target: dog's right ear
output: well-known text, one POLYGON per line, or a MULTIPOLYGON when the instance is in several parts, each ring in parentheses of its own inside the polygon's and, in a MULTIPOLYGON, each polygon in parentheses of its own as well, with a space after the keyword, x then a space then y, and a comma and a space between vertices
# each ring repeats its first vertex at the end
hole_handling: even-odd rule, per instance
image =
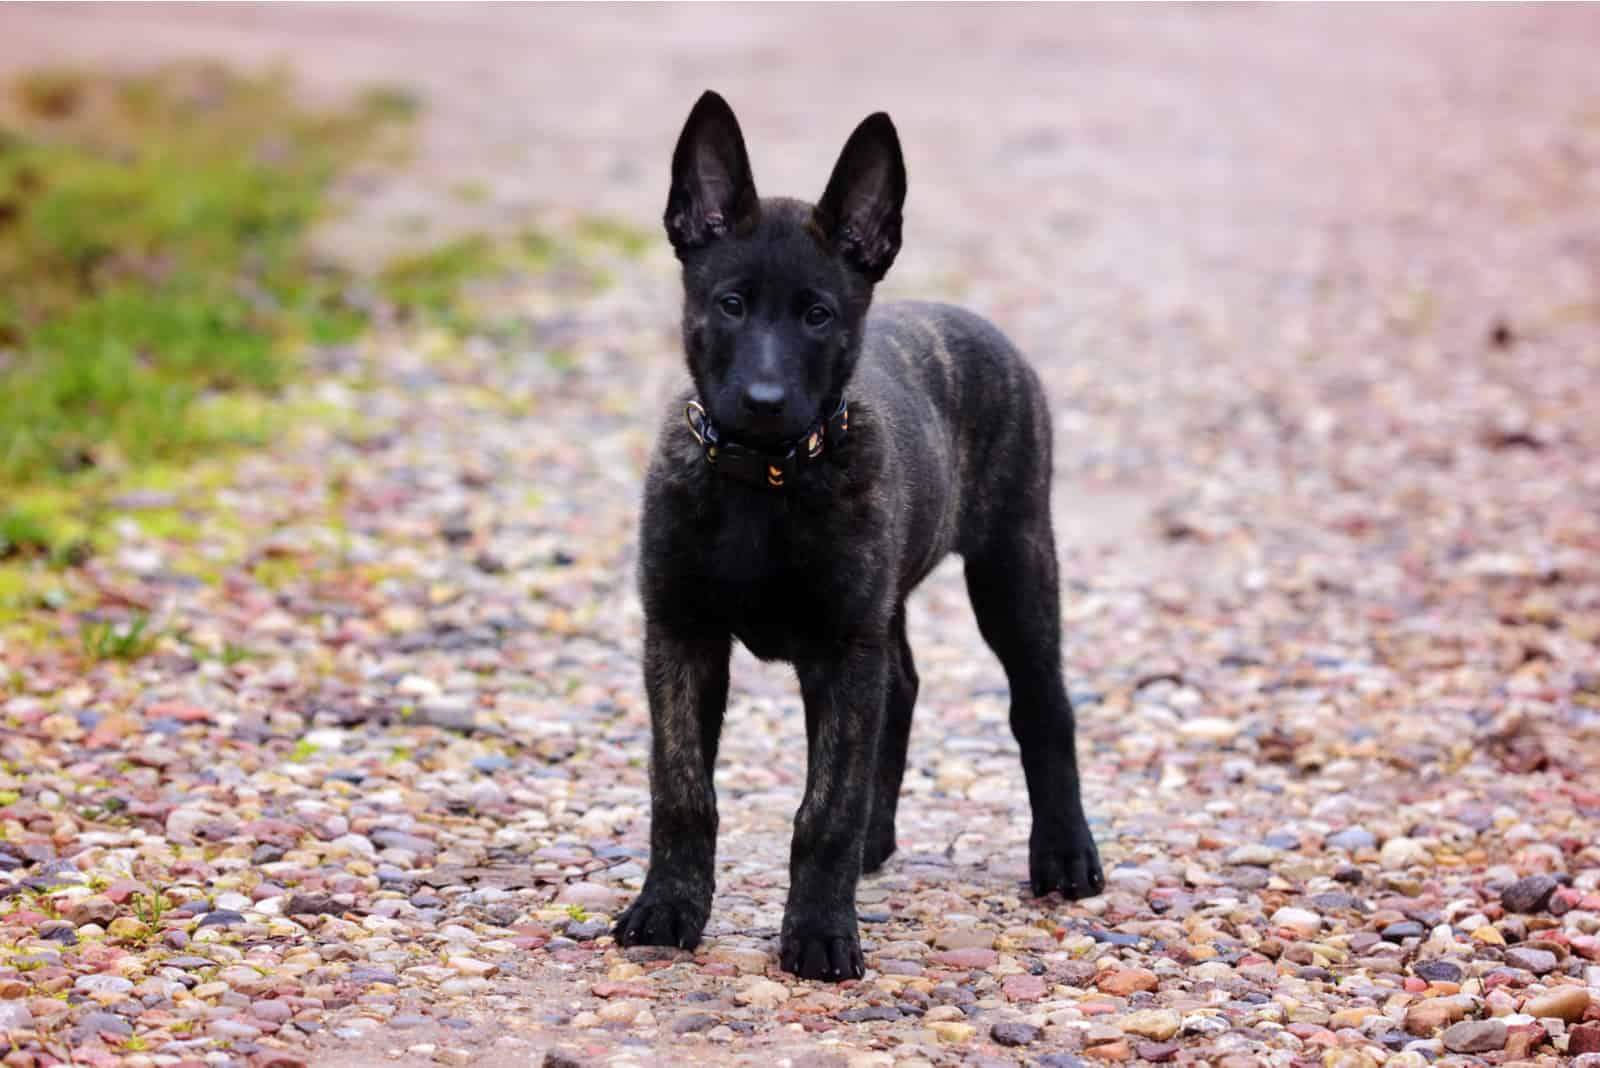
POLYGON ((671 187, 664 222, 671 243, 679 257, 730 233, 748 233, 759 219, 759 203, 738 121, 724 98, 709 89, 698 100, 686 122, 673 155, 671 187))

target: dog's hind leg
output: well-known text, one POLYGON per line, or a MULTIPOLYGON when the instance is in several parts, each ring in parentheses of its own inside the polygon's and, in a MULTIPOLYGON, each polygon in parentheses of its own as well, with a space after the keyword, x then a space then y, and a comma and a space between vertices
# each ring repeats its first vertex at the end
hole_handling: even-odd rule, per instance
POLYGON ((877 871, 897 847, 895 830, 897 805, 905 768, 909 738, 919 683, 906 633, 905 606, 903 602, 897 609, 890 626, 891 643, 889 687, 878 749, 869 828, 863 855, 863 873, 877 871))
POLYGON ((709 914, 714 887, 714 859, 718 820, 712 775, 727 701, 730 642, 727 637, 685 637, 672 634, 658 624, 648 624, 645 643, 645 678, 652 719, 651 794, 651 862, 642 892, 617 921, 613 935, 619 945, 665 945, 691 949, 697 946, 709 914))
POLYGON ((991 538, 975 552, 968 552, 965 568, 968 589, 982 635, 1001 660, 1008 677, 1011 694, 1010 722, 1021 751, 1033 817, 1030 839, 1030 883, 1036 896, 1058 891, 1073 899, 1101 893, 1104 881, 1098 854, 1083 813, 1075 748, 1075 720, 1062 676, 1057 565, 1046 494, 1042 493, 994 528, 991 538))

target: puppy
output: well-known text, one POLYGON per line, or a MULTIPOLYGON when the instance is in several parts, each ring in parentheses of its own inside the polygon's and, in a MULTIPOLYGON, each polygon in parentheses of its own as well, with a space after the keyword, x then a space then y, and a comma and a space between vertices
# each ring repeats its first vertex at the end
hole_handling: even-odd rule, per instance
POLYGON ((883 112, 867 117, 847 140, 819 203, 758 198, 740 128, 724 98, 707 91, 690 113, 674 152, 665 228, 683 269, 682 337, 694 390, 677 401, 660 434, 645 484, 639 577, 645 614, 644 676, 651 712, 651 862, 643 890, 615 925, 617 943, 695 947, 712 902, 718 817, 713 772, 727 697, 731 640, 760 657, 793 663, 805 704, 808 777, 793 831, 789 891, 780 939, 780 965, 801 977, 839 981, 864 974, 854 899, 859 876, 879 868, 895 849, 895 817, 918 681, 906 633, 905 598, 948 552, 959 553, 981 633, 1004 665, 1032 811, 1029 862, 1032 891, 1079 898, 1104 889, 1099 859, 1081 804, 1072 714, 1061 668, 1057 564, 1051 524, 1051 417, 1038 377, 998 329, 971 313, 938 304, 897 303, 871 309, 872 294, 900 250, 906 176, 896 129, 883 112))

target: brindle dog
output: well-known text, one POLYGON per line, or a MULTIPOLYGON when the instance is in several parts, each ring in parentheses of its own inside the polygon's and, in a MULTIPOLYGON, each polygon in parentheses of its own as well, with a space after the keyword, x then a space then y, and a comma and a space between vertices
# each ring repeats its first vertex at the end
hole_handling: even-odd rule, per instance
POLYGON ((898 303, 869 311, 872 292, 899 252, 906 177, 895 127, 883 112, 866 118, 847 141, 819 204, 758 198, 738 121, 722 97, 709 91, 695 104, 677 144, 664 226, 683 268, 682 335, 694 390, 679 399, 661 431, 645 488, 639 577, 646 618, 644 673, 651 712, 651 863, 643 890, 614 927, 619 944, 697 946, 711 907, 718 821, 713 772, 728 692, 730 642, 736 638, 758 657, 793 663, 805 705, 809 770, 795 822, 779 961, 805 978, 844 980, 864 973, 854 902, 859 876, 879 868, 895 849, 895 817, 918 681, 906 635, 905 598, 947 553, 960 553, 980 631, 1005 667, 1033 816, 1029 854, 1031 890, 1082 898, 1103 890, 1101 866, 1080 800, 1073 713, 1062 676, 1056 552, 1051 525, 1051 415, 1037 376, 999 330, 972 313, 936 304, 898 303))

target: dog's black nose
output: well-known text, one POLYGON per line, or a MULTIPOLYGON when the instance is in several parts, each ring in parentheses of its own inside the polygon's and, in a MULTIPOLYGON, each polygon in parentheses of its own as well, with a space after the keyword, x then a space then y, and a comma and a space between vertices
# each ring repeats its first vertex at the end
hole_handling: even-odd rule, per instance
POLYGON ((747 411, 757 416, 774 416, 781 413, 785 399, 785 391, 783 385, 776 383, 756 383, 747 387, 744 396, 744 405, 747 411))

